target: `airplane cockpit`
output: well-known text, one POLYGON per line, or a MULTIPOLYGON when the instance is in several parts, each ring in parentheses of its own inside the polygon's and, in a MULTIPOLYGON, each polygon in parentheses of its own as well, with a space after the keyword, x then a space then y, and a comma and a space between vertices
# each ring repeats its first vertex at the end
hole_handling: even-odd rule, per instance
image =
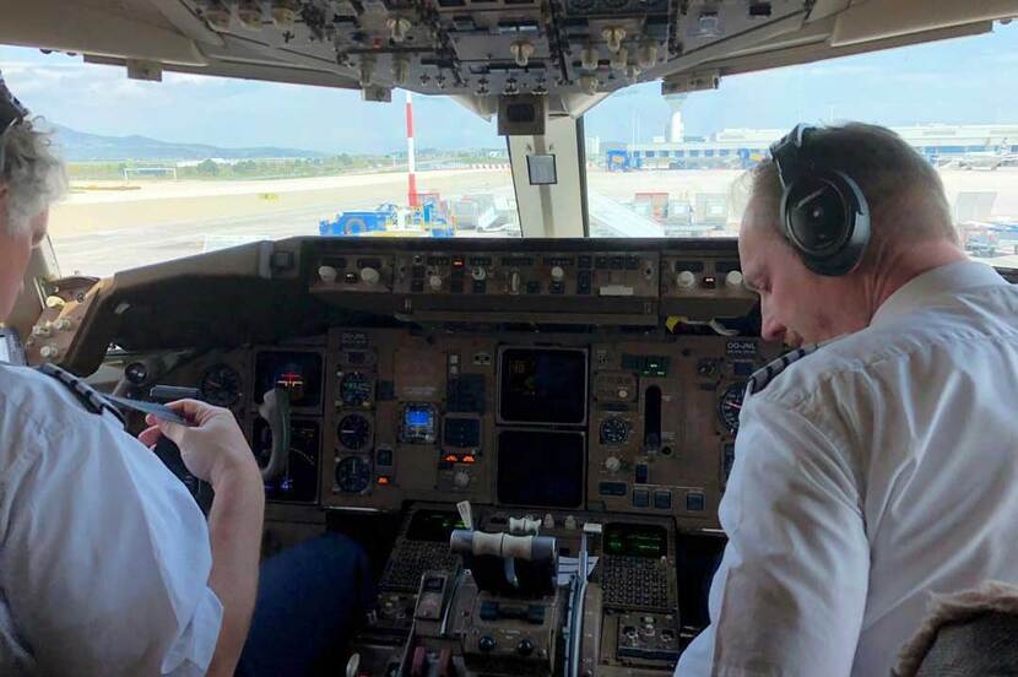
MULTIPOLYGON (((640 175, 726 171, 733 177, 768 152, 759 139, 684 138, 681 129, 664 139, 593 148, 583 122, 615 94, 650 83, 674 108, 748 73, 992 32, 1018 13, 1015 3, 808 0, 39 0, 0 22, 0 43, 82 56, 85 63, 158 88, 174 77, 250 80, 346 90, 377 107, 407 109, 408 152, 387 175, 409 204, 389 206, 381 218, 363 208, 280 237, 261 237, 165 259, 147 258, 165 229, 169 248, 176 221, 148 231, 129 248, 110 247, 96 276, 88 259, 115 219, 109 205, 133 182, 164 181, 165 158, 132 176, 126 163, 120 185, 77 200, 101 215, 74 241, 73 274, 61 275, 60 246, 36 249, 25 288, 0 344, 3 361, 59 365, 115 397, 156 404, 192 397, 233 411, 262 469, 266 501, 264 555, 327 531, 343 532, 368 552, 376 593, 335 674, 422 677, 500 675, 668 675, 688 643, 707 625, 706 591, 726 539, 717 514, 736 455, 740 410, 748 379, 786 351, 761 337, 759 298, 744 285, 735 216, 704 227, 716 205, 705 199, 680 206, 638 186, 640 175), (455 172, 448 185, 490 170, 482 165, 416 167, 409 107, 442 96, 495 126, 505 153, 496 159, 512 198, 450 206, 425 194, 428 172, 455 172), (636 215, 588 189, 595 172, 635 193, 636 215)), ((966 169, 963 179, 1006 176, 1016 164, 1018 125, 986 135, 983 145, 928 141, 932 161, 970 162, 985 149, 996 158, 992 173, 966 169)), ((997 218, 1013 198, 1003 182, 997 208, 971 218, 974 244, 994 243, 992 265, 1012 277, 1018 252, 1018 225, 997 218)), ((187 471, 170 442, 154 450, 207 511, 211 489, 187 471)), ((302 195, 255 187, 260 205, 290 208, 302 195)), ((371 191, 372 168, 355 190, 371 191)), ((142 413, 128 419, 135 433, 144 426, 142 413)), ((174 171, 201 171, 197 162, 174 171)))

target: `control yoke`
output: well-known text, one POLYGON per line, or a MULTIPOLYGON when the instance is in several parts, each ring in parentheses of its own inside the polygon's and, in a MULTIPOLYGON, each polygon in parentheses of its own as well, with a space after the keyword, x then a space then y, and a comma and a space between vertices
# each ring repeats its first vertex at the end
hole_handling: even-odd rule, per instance
POLYGON ((261 471, 264 481, 272 480, 281 474, 285 468, 291 444, 290 419, 291 408, 289 390, 282 388, 276 388, 265 393, 263 401, 258 410, 260 416, 268 422, 270 428, 272 439, 271 455, 269 461, 261 471))

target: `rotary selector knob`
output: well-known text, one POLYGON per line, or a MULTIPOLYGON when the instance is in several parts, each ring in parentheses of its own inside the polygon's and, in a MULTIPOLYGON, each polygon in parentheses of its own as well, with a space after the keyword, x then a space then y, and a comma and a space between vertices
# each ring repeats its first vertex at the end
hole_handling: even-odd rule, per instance
POLYGON ((560 266, 553 266, 550 272, 552 280, 557 283, 563 281, 565 276, 565 270, 560 266))
POLYGON ((696 284, 696 276, 690 271, 686 270, 679 273, 676 277, 676 284, 681 289, 692 289, 696 284))
POLYGON ((49 360, 54 359, 58 356, 60 352, 59 348, 54 345, 44 345, 40 350, 40 356, 45 359, 49 360))
POLYGON ((318 273, 321 280, 327 283, 332 283, 338 278, 338 272, 334 266, 319 266, 318 273))
POLYGON ((369 285, 376 285, 380 280, 380 274, 378 270, 372 267, 363 267, 360 272, 360 277, 363 282, 369 285))
POLYGON ((529 638, 524 638, 517 644, 516 651, 519 655, 524 656, 528 656, 532 654, 535 648, 533 643, 529 638))
POLYGON ((73 326, 73 321, 69 318, 59 318, 54 322, 53 326, 56 330, 61 331, 65 331, 70 330, 73 326))
POLYGON ((605 461, 605 466, 608 471, 614 473, 619 471, 621 467, 621 463, 620 459, 614 456, 609 456, 605 461))
POLYGON ((476 267, 472 269, 471 275, 473 279, 477 281, 484 281, 488 275, 484 267, 476 267))
POLYGON ((51 326, 47 324, 48 325, 37 325, 33 327, 32 331, 32 335, 36 337, 48 337, 52 335, 52 330, 51 326))
POLYGON ((478 647, 480 651, 487 653, 494 651, 497 646, 495 639, 490 636, 486 635, 479 638, 478 647))
POLYGON ((442 278, 438 275, 432 275, 429 279, 429 286, 434 290, 440 290, 442 286, 442 278))
POLYGON ((725 278, 726 285, 730 288, 740 288, 743 286, 744 278, 743 274, 737 270, 733 270, 728 272, 725 278))
POLYGON ((463 471, 457 471, 454 476, 453 480, 456 487, 460 489, 463 489, 469 486, 471 479, 470 475, 463 471))

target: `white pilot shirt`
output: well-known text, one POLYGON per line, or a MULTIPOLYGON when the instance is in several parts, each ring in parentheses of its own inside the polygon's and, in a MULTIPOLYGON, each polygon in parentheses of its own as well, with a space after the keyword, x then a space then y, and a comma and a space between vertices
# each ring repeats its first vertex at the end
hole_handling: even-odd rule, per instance
POLYGON ((223 607, 207 584, 212 564, 207 522, 190 495, 154 454, 121 429, 113 416, 91 414, 61 382, 27 368, 0 366, 0 675, 204 675, 217 643, 223 607))
POLYGON ((1018 584, 1018 290, 981 262, 960 262, 929 271, 904 285, 881 306, 867 329, 837 340, 795 362, 744 402, 734 465, 719 514, 729 540, 708 599, 712 624, 684 651, 675 674, 680 676, 719 675, 888 676, 903 644, 920 628, 931 593, 948 593, 976 587, 988 578, 1018 584))

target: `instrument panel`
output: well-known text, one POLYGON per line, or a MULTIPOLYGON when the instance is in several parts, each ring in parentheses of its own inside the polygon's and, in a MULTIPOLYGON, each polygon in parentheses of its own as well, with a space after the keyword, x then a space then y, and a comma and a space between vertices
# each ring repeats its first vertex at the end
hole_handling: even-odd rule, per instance
POLYGON ((266 390, 284 387, 291 395, 291 447, 283 476, 265 481, 270 501, 315 504, 327 508, 366 508, 398 512, 406 501, 472 502, 506 507, 567 509, 674 517, 683 529, 717 529, 717 509, 734 456, 734 441, 745 383, 751 373, 777 355, 777 348, 755 339, 710 336, 668 336, 622 340, 610 334, 452 331, 445 328, 338 328, 297 345, 248 348, 205 358, 178 373, 181 383, 197 383, 206 398, 233 406, 251 436, 253 450, 264 466, 272 445, 270 425, 257 413, 266 390))
MULTIPOLYGON (((129 363, 124 377, 133 396, 146 397, 154 384, 182 388, 236 413, 266 474, 267 498, 274 503, 396 512, 407 502, 473 502, 487 505, 593 511, 673 517, 684 530, 716 530, 718 505, 732 464, 742 398, 748 376, 779 354, 779 348, 753 337, 754 295, 744 288, 734 241, 582 241, 544 240, 516 242, 296 238, 204 256, 193 274, 214 269, 219 256, 226 271, 207 278, 208 288, 231 296, 260 288, 265 302, 226 308, 166 308, 177 322, 148 335, 136 331, 132 313, 151 317, 158 289, 186 272, 175 268, 163 282, 156 267, 99 284, 59 311, 80 315, 73 338, 60 336, 69 364, 87 363, 102 337, 97 328, 107 313, 123 313, 115 343, 140 347, 155 340, 186 345, 208 340, 209 323, 225 336, 275 336, 273 340, 198 351, 160 373, 129 363), (273 440, 271 390, 285 394, 288 439, 273 440)), ((36 341, 27 347, 31 358, 42 349, 36 341)))

